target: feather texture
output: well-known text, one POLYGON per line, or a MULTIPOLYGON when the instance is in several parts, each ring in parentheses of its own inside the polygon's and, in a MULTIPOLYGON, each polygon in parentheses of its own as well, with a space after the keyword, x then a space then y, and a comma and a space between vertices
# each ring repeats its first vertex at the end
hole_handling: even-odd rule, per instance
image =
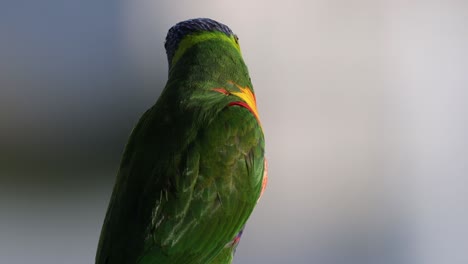
POLYGON ((247 68, 236 46, 237 40, 227 36, 225 31, 206 31, 197 31, 189 40, 208 34, 215 35, 187 46, 177 62, 170 66, 168 82, 157 103, 143 115, 133 130, 126 147, 102 230, 96 260, 98 264, 138 263, 142 264, 165 263, 177 264, 204 263, 230 263, 235 246, 229 246, 245 224, 256 204, 262 189, 264 170, 264 136, 258 119, 251 110, 234 102, 245 102, 240 93, 247 91, 254 96, 247 68), (212 89, 223 87, 229 94, 224 94, 212 89))

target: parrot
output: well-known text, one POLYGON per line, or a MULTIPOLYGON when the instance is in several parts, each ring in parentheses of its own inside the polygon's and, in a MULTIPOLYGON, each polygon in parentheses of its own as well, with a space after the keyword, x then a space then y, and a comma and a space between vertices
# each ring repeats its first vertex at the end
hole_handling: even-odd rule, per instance
POLYGON ((254 209, 267 184, 267 163, 265 157, 265 139, 257 108, 256 99, 247 67, 242 56, 238 38, 228 26, 208 18, 196 18, 179 22, 169 29, 164 45, 169 66, 167 82, 155 104, 143 114, 132 131, 124 150, 100 236, 95 260, 95 264, 223 264, 232 263, 235 251, 247 221, 254 209))

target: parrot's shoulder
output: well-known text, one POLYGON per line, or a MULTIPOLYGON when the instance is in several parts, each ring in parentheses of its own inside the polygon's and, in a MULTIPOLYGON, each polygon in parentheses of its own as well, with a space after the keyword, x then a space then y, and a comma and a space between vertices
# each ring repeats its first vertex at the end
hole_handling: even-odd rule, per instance
POLYGON ((260 193, 263 170, 264 141, 261 127, 257 120, 248 109, 237 106, 228 106, 201 117, 197 116, 203 109, 188 108, 184 111, 164 104, 156 104, 143 115, 133 130, 123 156, 111 202, 106 220, 105 235, 100 238, 113 240, 107 243, 112 247, 113 260, 119 254, 126 255, 128 259, 153 260, 167 260, 178 264, 178 258, 190 256, 203 262, 214 257, 241 229, 253 209, 260 193))

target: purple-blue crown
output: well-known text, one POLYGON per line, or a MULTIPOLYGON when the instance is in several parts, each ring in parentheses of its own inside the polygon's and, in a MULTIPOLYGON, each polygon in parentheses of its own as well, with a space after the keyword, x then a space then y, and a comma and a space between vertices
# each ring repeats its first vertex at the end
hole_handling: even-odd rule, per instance
POLYGON ((228 37, 234 34, 229 27, 223 24, 211 19, 207 18, 197 18, 180 22, 170 28, 166 37, 165 46, 166 51, 169 63, 170 64, 180 42, 183 37, 187 35, 202 31, 217 31, 225 33, 228 37))

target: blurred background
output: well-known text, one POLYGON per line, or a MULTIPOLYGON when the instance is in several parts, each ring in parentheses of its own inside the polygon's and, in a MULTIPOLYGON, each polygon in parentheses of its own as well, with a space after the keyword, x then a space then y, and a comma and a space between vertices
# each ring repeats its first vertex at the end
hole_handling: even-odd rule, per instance
POLYGON ((99 236, 121 155, 129 133, 141 114, 156 101, 165 83, 168 69, 163 43, 167 31, 173 24, 189 18, 210 17, 229 25, 238 36, 255 88, 266 138, 269 163, 269 186, 248 224, 236 255, 235 263, 399 264, 468 264, 468 105, 468 1, 424 1, 319 0, 305 1, 104 1, 39 1, 7 0, 0 3, 0 263, 93 263, 99 236))

